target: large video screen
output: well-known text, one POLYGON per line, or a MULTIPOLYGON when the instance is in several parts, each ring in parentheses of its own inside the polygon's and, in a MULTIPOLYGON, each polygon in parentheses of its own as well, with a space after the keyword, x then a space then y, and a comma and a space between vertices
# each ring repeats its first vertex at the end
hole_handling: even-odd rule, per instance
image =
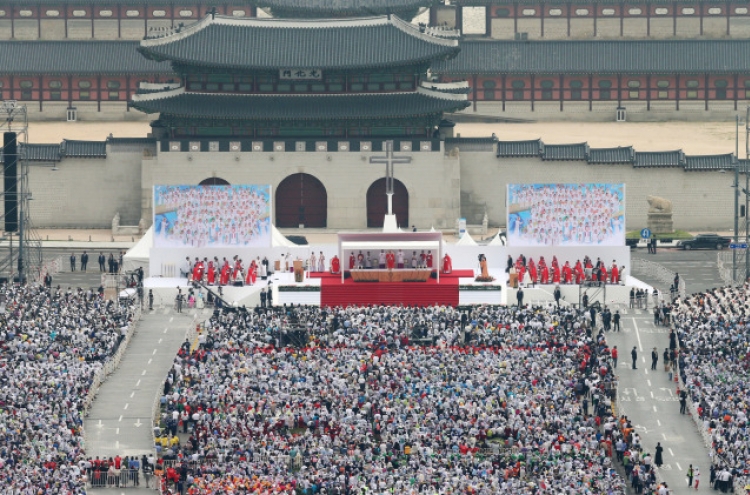
POLYGON ((592 183, 590 184, 509 184, 507 198, 507 242, 509 246, 580 246, 584 245, 621 246, 625 245, 625 184, 602 184, 592 183))
POLYGON ((201 186, 154 186, 154 247, 269 247, 271 243, 271 185, 201 186))

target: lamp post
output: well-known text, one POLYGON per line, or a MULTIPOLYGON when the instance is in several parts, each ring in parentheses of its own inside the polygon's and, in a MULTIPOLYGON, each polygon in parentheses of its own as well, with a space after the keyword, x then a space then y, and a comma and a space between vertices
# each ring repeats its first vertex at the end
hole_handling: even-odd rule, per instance
MULTIPOLYGON (((740 165, 739 154, 739 132, 740 120, 739 113, 736 117, 736 124, 735 128, 736 132, 735 147, 735 155, 734 178, 733 184, 734 192, 734 234, 733 239, 735 245, 739 242, 739 196, 740 192, 739 187, 739 169, 740 165)), ((732 248, 732 281, 733 285, 737 283, 737 250, 732 248)))

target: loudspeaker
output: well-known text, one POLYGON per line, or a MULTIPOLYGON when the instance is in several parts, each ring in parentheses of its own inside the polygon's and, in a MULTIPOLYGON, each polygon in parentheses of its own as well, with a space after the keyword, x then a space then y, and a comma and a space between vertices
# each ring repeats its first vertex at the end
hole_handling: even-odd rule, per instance
POLYGON ((18 232, 18 180, 17 161, 18 157, 17 146, 17 134, 14 132, 5 132, 3 138, 3 154, 4 162, 3 166, 4 184, 4 219, 6 232, 18 232))

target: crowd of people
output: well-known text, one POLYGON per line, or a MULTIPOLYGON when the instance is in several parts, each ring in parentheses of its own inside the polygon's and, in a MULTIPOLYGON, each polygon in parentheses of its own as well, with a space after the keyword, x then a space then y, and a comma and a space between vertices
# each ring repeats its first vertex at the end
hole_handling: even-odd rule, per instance
MULTIPOLYGON (((405 493, 625 494, 625 478, 616 473, 613 446, 622 438, 634 442, 626 419, 613 418, 614 366, 604 333, 595 329, 575 308, 479 307, 465 310, 437 306, 428 308, 372 307, 337 309, 290 307, 245 311, 232 308, 215 313, 194 352, 187 343, 180 352, 166 382, 162 404, 168 438, 182 428, 190 437, 182 445, 168 441, 159 445, 163 455, 191 462, 191 468, 171 479, 170 488, 194 495, 262 493, 330 494, 405 493), (295 347, 289 334, 303 335, 295 347)), ((634 454, 630 472, 644 472, 640 455, 634 454)))
POLYGON ((553 255, 552 260, 548 263, 542 255, 536 263, 532 257, 527 258, 521 253, 514 262, 512 255, 508 255, 506 267, 506 272, 510 274, 510 279, 517 279, 519 284, 527 287, 539 284, 581 284, 585 282, 599 282, 603 284, 624 284, 625 274, 625 265, 619 266, 614 259, 609 267, 598 257, 595 262, 587 256, 576 261, 573 266, 568 259, 561 265, 556 256, 553 255))
POLYGON ((750 336, 748 332, 750 320, 750 287, 746 286, 739 288, 726 287, 714 289, 676 300, 671 310, 679 344, 679 374, 697 411, 714 458, 709 481, 714 488, 723 492, 731 492, 734 486, 746 487, 750 482, 750 433, 748 421, 750 402, 750 390, 747 386, 750 362, 750 336))
POLYGON ((106 301, 96 292, 38 286, 0 286, 0 484, 4 495, 77 495, 85 493, 86 460, 83 445, 83 417, 89 392, 96 375, 117 351, 133 319, 133 309, 106 301))

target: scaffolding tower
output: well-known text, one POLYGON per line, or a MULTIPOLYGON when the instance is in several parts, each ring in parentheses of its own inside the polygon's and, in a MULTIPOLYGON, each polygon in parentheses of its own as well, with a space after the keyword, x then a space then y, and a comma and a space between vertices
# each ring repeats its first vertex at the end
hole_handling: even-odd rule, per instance
MULTIPOLYGON (((31 222, 29 203, 32 197, 29 185, 28 136, 28 120, 27 107, 14 100, 4 100, 0 106, 0 133, 15 133, 17 156, 17 184, 15 192, 3 186, 0 201, 5 214, 6 199, 13 200, 9 196, 15 195, 14 207, 18 213, 18 228, 8 229, 3 219, 2 238, 0 242, 0 279, 21 283, 39 280, 42 263, 41 241, 31 222)), ((3 158, 3 180, 7 173, 12 173, 6 165, 7 161, 3 158)), ((5 142, 2 147, 4 153, 5 142)))

